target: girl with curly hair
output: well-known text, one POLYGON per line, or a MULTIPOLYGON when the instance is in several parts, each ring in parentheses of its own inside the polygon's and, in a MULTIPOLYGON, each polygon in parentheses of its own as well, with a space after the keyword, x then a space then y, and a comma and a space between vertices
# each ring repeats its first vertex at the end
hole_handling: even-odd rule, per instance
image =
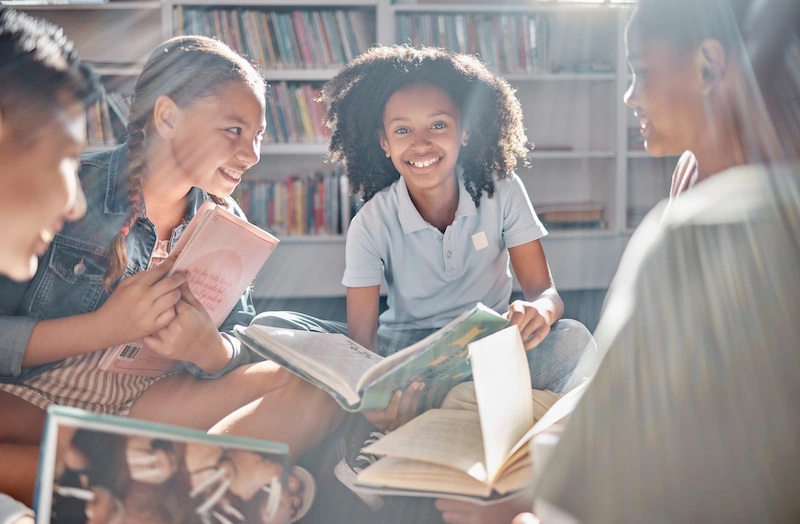
MULTIPOLYGON (((584 326, 572 320, 560 321, 564 307, 557 292, 539 239, 547 234, 531 204, 522 182, 514 171, 520 161, 526 166, 530 147, 524 130, 520 105, 508 83, 488 70, 476 57, 448 52, 439 48, 375 47, 358 57, 322 89, 327 107, 326 124, 333 129, 329 153, 334 161, 343 163, 352 188, 366 201, 349 226, 346 243, 347 333, 352 340, 384 355, 423 339, 481 301, 519 326, 528 353, 533 388, 563 391, 594 355, 594 341, 584 326), (509 304, 512 290, 509 259, 526 298, 509 304), (380 285, 384 277, 388 288, 388 310, 379 316, 380 285)), ((359 452, 364 441, 398 427, 415 416, 424 383, 412 383, 404 392, 397 390, 386 410, 364 413, 373 427, 352 429, 348 453, 336 469, 337 475, 348 487, 371 458, 359 452)), ((256 322, 308 329, 309 318, 294 319, 294 326, 261 318, 256 322)), ((368 495, 358 494, 375 509, 368 495)), ((323 329, 337 328, 328 322, 323 329)))
MULTIPOLYGON (((529 149, 519 102, 507 82, 492 73, 475 57, 433 48, 377 47, 362 55, 323 88, 323 97, 329 105, 327 124, 334 129, 330 149, 333 159, 344 163, 351 185, 366 201, 348 229, 344 283, 347 287, 348 331, 350 337, 369 348, 389 352, 428 335, 480 301, 506 316, 518 326, 529 354, 534 388, 562 390, 592 337, 581 324, 568 322, 542 346, 564 311, 539 240, 547 233, 536 215, 520 178, 514 172, 519 160, 526 166, 529 149), (526 297, 509 305, 512 287, 509 259, 526 297), (380 284, 384 277, 388 288, 388 310, 378 316, 380 284)), ((387 411, 367 416, 380 429, 392 429, 414 414, 415 402, 404 402, 399 393, 387 411), (405 413, 394 417, 394 406, 408 407, 405 413)))

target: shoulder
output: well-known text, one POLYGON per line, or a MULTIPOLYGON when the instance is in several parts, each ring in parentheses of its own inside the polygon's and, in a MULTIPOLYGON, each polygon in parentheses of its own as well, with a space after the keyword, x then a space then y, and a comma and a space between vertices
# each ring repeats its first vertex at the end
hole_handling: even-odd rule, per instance
POLYGON ((496 200, 499 206, 505 209, 515 206, 519 206, 523 202, 527 202, 527 191, 520 177, 515 172, 511 172, 501 178, 495 173, 493 176, 495 190, 493 198, 489 199, 485 197, 482 199, 482 203, 488 201, 496 200))
POLYGON ((733 168, 713 176, 696 185, 693 189, 671 204, 669 213, 664 216, 662 223, 666 230, 679 230, 688 226, 720 224, 748 221, 763 213, 768 208, 775 208, 779 196, 775 185, 789 184, 797 193, 797 172, 790 169, 769 170, 762 166, 743 166, 733 168))
POLYGON ((374 229, 390 220, 397 220, 398 212, 397 180, 394 183, 377 193, 369 200, 363 204, 354 218, 353 223, 374 229))

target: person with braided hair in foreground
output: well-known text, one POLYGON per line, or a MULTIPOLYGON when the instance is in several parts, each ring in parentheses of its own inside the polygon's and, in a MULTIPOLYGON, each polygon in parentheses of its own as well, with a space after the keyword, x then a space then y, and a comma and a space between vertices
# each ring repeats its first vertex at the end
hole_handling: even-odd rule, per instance
MULTIPOLYGON (((87 197, 87 216, 65 226, 46 253, 31 282, 0 281, 0 319, 5 341, 0 367, 0 410, 3 420, 0 441, 38 446, 46 408, 53 404, 224 433, 290 443, 293 460, 299 457, 337 426, 342 416, 332 399, 323 392, 271 362, 249 363, 249 354, 230 333, 235 324, 248 324, 255 314, 250 292, 246 291, 219 331, 199 301, 191 294, 183 274, 166 275, 175 258, 168 253, 200 206, 209 199, 244 217, 230 196, 246 171, 258 162, 264 126, 266 83, 253 66, 221 42, 203 37, 176 37, 159 46, 149 58, 135 85, 128 127, 128 142, 113 150, 83 157, 78 172, 87 197), (152 378, 110 373, 97 368, 105 349, 139 339, 158 354, 184 362, 185 372, 152 378)), ((297 489, 290 503, 296 510, 304 503, 297 489)), ((35 471, 35 459, 20 471, 35 471)), ((296 478, 289 485, 298 488, 296 478)))

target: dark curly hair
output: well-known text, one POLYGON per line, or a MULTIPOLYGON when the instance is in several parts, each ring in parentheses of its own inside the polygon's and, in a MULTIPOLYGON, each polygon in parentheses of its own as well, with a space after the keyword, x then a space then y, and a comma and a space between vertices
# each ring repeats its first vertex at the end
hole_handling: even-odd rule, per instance
POLYGON ((493 173, 497 172, 498 179, 504 179, 517 167, 518 156, 528 166, 527 154, 533 147, 527 140, 522 121, 522 111, 513 90, 505 80, 495 75, 475 56, 454 53, 440 48, 400 46, 375 47, 359 56, 325 85, 322 91, 322 99, 328 106, 325 122, 333 131, 329 148, 329 159, 344 163, 352 191, 360 193, 365 201, 393 183, 400 175, 391 161, 380 147, 379 134, 383 129, 383 113, 388 100, 397 91, 414 84, 425 84, 440 88, 446 92, 460 111, 462 126, 469 132, 469 143, 461 148, 458 161, 464 169, 464 184, 478 207, 483 190, 492 198, 494 191, 493 173))

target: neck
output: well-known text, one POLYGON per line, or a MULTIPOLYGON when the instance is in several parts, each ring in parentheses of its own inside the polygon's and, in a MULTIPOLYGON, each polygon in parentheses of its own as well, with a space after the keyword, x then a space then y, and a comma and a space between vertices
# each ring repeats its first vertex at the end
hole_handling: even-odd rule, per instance
POLYGON ((701 141, 699 146, 691 149, 697 160, 698 182, 702 181, 725 170, 748 162, 745 148, 737 136, 733 122, 727 122, 723 125, 719 125, 711 129, 705 135, 705 139, 701 141))
POLYGON ((159 228, 159 237, 169 233, 163 229, 170 230, 178 225, 185 215, 186 209, 186 197, 191 189, 191 185, 187 183, 185 177, 164 143, 158 142, 153 144, 147 150, 146 154, 147 174, 142 181, 142 187, 146 208, 147 217, 159 228))
POLYGON ((458 177, 454 175, 446 179, 443 183, 435 187, 423 190, 418 189, 407 186, 411 200, 424 220, 443 232, 454 221, 459 202, 458 177))

